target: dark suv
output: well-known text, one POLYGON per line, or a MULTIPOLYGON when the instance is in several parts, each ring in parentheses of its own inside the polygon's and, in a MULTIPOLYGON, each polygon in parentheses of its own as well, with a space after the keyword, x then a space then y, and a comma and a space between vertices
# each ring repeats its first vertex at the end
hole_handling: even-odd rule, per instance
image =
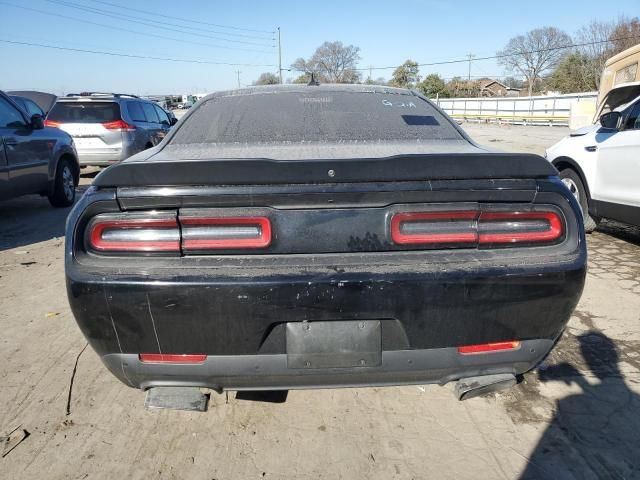
POLYGON ((79 177, 79 166, 73 141, 69 135, 55 128, 44 128, 42 115, 36 114, 29 116, 13 99, 0 91, 0 200, 26 194, 38 193, 47 196, 53 206, 64 207, 73 204, 79 177))
POLYGON ((153 102, 139 98, 133 95, 87 92, 79 94, 70 94, 65 97, 59 98, 47 116, 46 125, 60 128, 70 134, 74 139, 81 166, 106 166, 124 160, 132 155, 158 144, 177 120, 171 118, 163 109, 153 102))

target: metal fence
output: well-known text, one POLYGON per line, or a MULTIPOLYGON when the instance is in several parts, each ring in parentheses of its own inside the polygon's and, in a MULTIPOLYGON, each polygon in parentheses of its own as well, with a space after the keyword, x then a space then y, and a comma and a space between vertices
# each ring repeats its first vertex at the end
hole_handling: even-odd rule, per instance
POLYGON ((571 117, 572 110, 586 110, 574 108, 581 102, 589 102, 590 105, 579 105, 595 111, 595 105, 597 97, 597 92, 584 92, 586 93, 567 94, 552 96, 510 97, 490 98, 486 97, 474 98, 445 98, 431 99, 453 118, 474 121, 521 124, 556 125, 569 125, 571 117))

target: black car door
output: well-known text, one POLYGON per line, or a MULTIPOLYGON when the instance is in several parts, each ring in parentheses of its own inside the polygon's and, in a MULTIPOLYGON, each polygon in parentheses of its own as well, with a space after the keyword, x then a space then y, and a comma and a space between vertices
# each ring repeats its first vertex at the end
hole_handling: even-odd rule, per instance
POLYGON ((8 196, 15 196, 30 193, 38 193, 46 191, 48 179, 48 170, 51 153, 56 141, 47 137, 46 129, 37 130, 33 129, 22 112, 5 98, 0 95, 0 135, 3 140, 8 173, 8 196))

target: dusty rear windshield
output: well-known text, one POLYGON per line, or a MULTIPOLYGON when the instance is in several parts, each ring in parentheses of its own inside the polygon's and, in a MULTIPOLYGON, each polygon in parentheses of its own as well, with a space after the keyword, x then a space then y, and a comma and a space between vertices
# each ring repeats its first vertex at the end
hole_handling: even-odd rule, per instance
POLYGON ((62 123, 101 123, 110 122, 121 119, 120 106, 114 102, 57 102, 47 116, 47 119, 62 123))
POLYGON ((309 92, 290 92, 239 94, 210 98, 196 105, 195 109, 171 139, 170 144, 250 143, 248 144, 307 142, 440 140, 461 140, 461 135, 441 113, 428 102, 409 93, 379 93, 332 91, 309 92))

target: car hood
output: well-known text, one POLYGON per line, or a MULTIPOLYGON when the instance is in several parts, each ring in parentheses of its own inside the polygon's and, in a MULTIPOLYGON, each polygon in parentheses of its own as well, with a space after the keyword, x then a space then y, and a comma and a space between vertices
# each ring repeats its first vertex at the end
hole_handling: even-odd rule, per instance
POLYGON ((569 136, 572 137, 576 137, 585 135, 601 127, 600 126, 599 124, 591 124, 593 125, 588 125, 580 128, 571 132, 569 136))
POLYGON ((12 95, 27 98, 35 103, 47 114, 53 106, 57 99, 56 95, 44 92, 34 91, 12 91, 6 92, 8 95, 12 95))

